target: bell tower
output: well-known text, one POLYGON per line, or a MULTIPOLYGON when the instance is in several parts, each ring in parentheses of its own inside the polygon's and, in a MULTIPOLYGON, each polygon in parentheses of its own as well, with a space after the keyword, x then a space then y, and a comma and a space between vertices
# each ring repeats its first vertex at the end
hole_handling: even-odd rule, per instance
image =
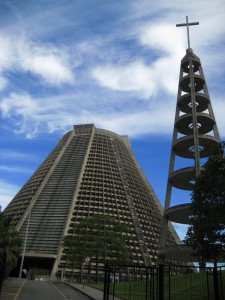
POLYGON ((190 47, 189 26, 199 24, 198 22, 188 23, 188 17, 186 17, 186 23, 176 25, 177 27, 186 26, 187 30, 188 47, 186 54, 181 61, 176 110, 175 116, 172 145, 167 186, 166 195, 163 218, 163 223, 160 244, 159 256, 162 263, 167 259, 182 261, 191 261, 189 253, 185 247, 181 245, 175 248, 166 246, 166 238, 168 230, 168 221, 184 224, 189 224, 190 207, 190 203, 184 199, 183 204, 177 205, 173 205, 173 200, 171 197, 173 188, 181 190, 192 191, 195 178, 201 173, 201 159, 209 157, 213 150, 216 144, 220 142, 220 139, 204 75, 200 59, 194 53, 190 47), (175 160, 179 157, 185 159, 188 167, 175 169, 175 160))

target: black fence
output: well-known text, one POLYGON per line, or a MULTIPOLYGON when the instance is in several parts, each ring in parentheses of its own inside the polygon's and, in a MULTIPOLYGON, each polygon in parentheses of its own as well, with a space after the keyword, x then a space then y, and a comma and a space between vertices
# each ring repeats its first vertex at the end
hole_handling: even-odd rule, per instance
POLYGON ((126 267, 107 265, 105 269, 104 296, 104 300, 118 299, 137 300, 147 299, 152 300, 216 300, 225 300, 225 267, 199 269, 193 265, 185 266, 174 266, 162 265, 158 268, 148 267, 140 267, 136 266, 126 267))
POLYGON ((164 298, 161 299, 186 300, 186 299, 197 300, 221 300, 225 299, 224 297, 225 287, 225 267, 212 268, 214 267, 199 268, 194 266, 164 266, 164 298))
POLYGON ((153 299, 158 300, 159 280, 159 268, 151 268, 139 267, 135 266, 131 267, 111 266, 109 264, 106 268, 105 272, 104 295, 104 300, 115 299, 153 299))

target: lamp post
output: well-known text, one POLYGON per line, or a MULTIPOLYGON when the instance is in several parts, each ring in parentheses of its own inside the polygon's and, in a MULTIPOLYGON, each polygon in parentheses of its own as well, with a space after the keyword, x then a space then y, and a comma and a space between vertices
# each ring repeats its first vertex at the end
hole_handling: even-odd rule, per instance
POLYGON ((29 227, 30 217, 30 212, 28 215, 28 219, 27 223, 26 232, 24 243, 23 251, 21 261, 20 267, 19 278, 21 278, 23 266, 24 260, 25 255, 26 247, 27 240, 29 227))

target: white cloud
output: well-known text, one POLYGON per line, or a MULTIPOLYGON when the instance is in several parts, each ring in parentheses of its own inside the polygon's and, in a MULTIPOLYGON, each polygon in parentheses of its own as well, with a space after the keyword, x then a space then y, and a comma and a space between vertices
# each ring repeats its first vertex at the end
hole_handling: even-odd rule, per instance
MULTIPOLYGON (((104 104, 104 98, 98 98, 97 94, 94 99, 92 93, 87 97, 86 93, 78 95, 79 101, 72 95, 66 95, 65 98, 68 101, 62 101, 60 96, 52 98, 33 98, 28 94, 17 94, 13 93, 7 97, 3 98, 0 102, 0 108, 4 117, 14 122, 14 130, 16 133, 25 134, 27 138, 34 138, 37 133, 42 131, 51 133, 57 131, 62 132, 71 129, 73 124, 86 123, 94 123, 99 127, 111 130, 122 134, 126 134, 133 136, 151 133, 155 134, 160 132, 165 134, 171 132, 173 123, 175 106, 175 101, 172 96, 166 98, 167 102, 162 106, 158 101, 151 104, 145 101, 141 102, 142 107, 133 100, 126 97, 114 105, 109 105, 110 101, 106 98, 104 104), (95 101, 95 104, 91 109, 89 101, 95 101), (121 105, 119 112, 117 105, 121 105)), ((166 101, 162 99, 162 102, 166 101)))
POLYGON ((4 69, 11 68, 13 64, 16 60, 15 53, 15 46, 13 46, 13 41, 8 37, 4 35, 0 34, 0 41, 1 45, 0 52, 0 71, 2 72, 4 69))
POLYGON ((218 128, 220 136, 220 137, 224 139, 225 137, 225 120, 224 116, 225 108, 225 101, 221 99, 214 99, 213 104, 213 108, 216 118, 218 128))
POLYGON ((8 81, 5 77, 4 73, 3 72, 8 69, 12 66, 15 60, 13 54, 11 43, 9 39, 0 35, 0 46, 1 44, 0 51, 0 91, 7 87, 8 81))
POLYGON ((169 100, 167 104, 163 106, 157 105, 152 105, 148 107, 144 110, 134 112, 124 111, 120 113, 116 112, 108 113, 104 118, 101 114, 96 114, 93 118, 94 123, 99 127, 114 131, 120 134, 126 134, 131 137, 139 136, 146 134, 158 134, 159 132, 162 134, 168 134, 172 132, 173 121, 174 117, 174 112, 175 106, 171 105, 169 100))
POLYGON ((25 134, 27 139, 31 139, 35 137, 39 133, 43 131, 51 133, 59 130, 60 132, 70 129, 74 123, 76 119, 78 123, 82 121, 82 110, 80 107, 76 107, 70 100, 74 98, 70 95, 68 97, 64 96, 57 96, 48 98, 33 98, 28 94, 21 94, 11 93, 8 97, 4 97, 0 102, 0 109, 4 118, 11 121, 14 124, 13 129, 15 133, 20 134, 25 134))
POLYGON ((125 66, 106 66, 94 68, 92 71, 92 76, 98 80, 101 86, 109 88, 113 90, 126 91, 132 91, 136 92, 144 98, 149 98, 154 92, 156 88, 155 83, 152 79, 153 79, 153 73, 151 69, 144 65, 143 61, 137 61, 125 66))
MULTIPOLYGON (((192 42, 206 62, 208 75, 218 73, 218 77, 224 65, 223 50, 215 56, 211 49, 215 41, 219 42, 224 31, 224 26, 219 25, 224 21, 223 1, 219 0, 206 4, 201 0, 194 4, 198 9, 199 16, 193 12, 191 4, 182 3, 178 0, 171 2, 161 0, 156 3, 141 1, 137 4, 133 3, 128 6, 128 14, 124 14, 115 21, 116 27, 112 32, 109 28, 105 35, 96 27, 93 34, 86 34, 81 27, 82 38, 75 40, 72 34, 70 42, 71 48, 56 44, 60 37, 64 41, 60 31, 55 42, 45 44, 27 38, 32 31, 27 32, 28 27, 36 13, 40 24, 35 29, 44 40, 49 37, 54 40, 56 31, 61 25, 51 19, 51 31, 46 33, 45 27, 50 12, 46 11, 44 15, 38 11, 30 14, 28 19, 20 19, 26 29, 23 33, 24 37, 15 36, 16 28, 14 23, 10 28, 10 34, 3 33, 0 37, 1 46, 0 53, 0 90, 7 86, 8 79, 4 76, 4 72, 12 70, 20 76, 22 72, 27 72, 26 76, 33 82, 28 73, 36 75, 43 80, 38 82, 35 90, 26 91, 27 87, 19 94, 10 92, 0 100, 0 107, 4 118, 12 124, 15 132, 25 134, 27 138, 32 138, 43 130, 49 132, 68 130, 74 123, 94 122, 97 126, 134 136, 144 134, 164 134, 171 133, 174 119, 180 60, 184 56, 187 45, 186 28, 176 28, 174 24, 185 22, 185 15, 192 11, 189 21, 200 21, 200 26, 194 26, 190 28, 192 42), (76 86, 70 86, 71 90, 64 92, 58 85, 65 83, 74 83, 73 68, 85 64, 76 72, 76 86), (41 86, 43 96, 45 84, 58 86, 56 92, 62 94, 58 96, 53 90, 47 90, 48 95, 43 97, 38 95, 38 90, 41 86), (145 54, 149 51, 149 57, 145 54)), ((218 105, 221 109, 214 108, 220 132, 224 132, 225 123, 222 113, 224 105, 222 99, 218 105)), ((74 24, 72 19, 67 19, 67 10, 64 6, 64 20, 69 32, 74 24)), ((53 8, 60 18, 61 13, 57 6, 53 8)), ((90 20, 81 20, 85 23, 90 20)))
MULTIPOLYGON (((146 106, 143 106, 143 111, 138 111, 135 113, 130 112, 126 109, 117 113, 108 114, 108 118, 104 120, 101 116, 96 117, 100 126, 120 132, 126 129, 128 135, 137 135, 151 133, 159 133, 163 134, 172 132, 172 125, 174 118, 177 89, 179 77, 180 61, 186 52, 187 44, 186 28, 175 28, 175 21, 172 25, 171 18, 169 15, 166 22, 161 22, 161 18, 151 23, 142 24, 135 29, 135 33, 130 34, 135 37, 143 47, 148 47, 150 55, 154 53, 156 57, 152 63, 146 64, 140 59, 130 63, 124 64, 107 64, 96 67, 92 70, 92 75, 98 82, 100 86, 107 88, 113 91, 126 92, 133 92, 136 98, 134 101, 139 101, 145 99, 150 99, 152 106, 146 112, 146 106), (161 106, 156 107, 156 102, 160 103, 161 106), (175 105, 171 109, 172 102, 175 105)), ((224 65, 224 57, 217 55, 210 60, 211 53, 204 48, 206 64, 210 75, 217 73, 218 77, 224 65), (219 65, 214 72, 211 71, 215 69, 215 65, 219 65)), ((222 112, 225 110, 225 102, 221 100, 215 104, 215 113, 219 128, 222 135, 225 130, 225 120, 222 112)), ((200 37, 197 29, 197 38, 193 38, 193 44, 196 44, 199 49, 206 44, 210 44, 215 37, 213 32, 205 33, 200 37)), ((213 31, 216 31, 215 24, 219 22, 214 20, 212 24, 213 31)), ((218 39, 221 30, 216 35, 218 39)), ((219 14, 220 21, 223 14, 219 14)), ((128 99, 130 94, 127 94, 128 99)))
POLYGON ((3 211, 8 204, 13 198, 19 190, 20 187, 19 187, 16 185, 8 183, 2 180, 0 180, 0 205, 2 208, 3 211))
POLYGON ((11 93, 9 97, 5 98, 4 97, 0 103, 0 107, 2 111, 3 115, 3 117, 8 116, 10 116, 13 112, 17 115, 22 115, 27 116, 31 114, 32 112, 40 110, 39 109, 38 104, 34 101, 31 98, 28 94, 24 94, 18 95, 14 93, 11 93))
POLYGON ((158 56, 152 64, 148 65, 144 64, 140 59, 126 65, 106 65, 96 67, 92 71, 92 76, 98 81, 101 86, 109 88, 113 90, 126 91, 135 91, 139 97, 146 98, 157 95, 158 91, 163 90, 169 94, 176 95, 177 91, 177 83, 179 71, 179 62, 178 57, 182 58, 185 52, 185 48, 183 46, 183 36, 181 33, 177 32, 175 27, 166 23, 164 24, 148 24, 136 31, 137 37, 142 46, 148 46, 151 52, 153 50, 157 52, 158 56))
POLYGON ((157 60, 149 66, 144 64, 142 61, 136 61, 130 64, 124 66, 114 65, 108 65, 94 68, 91 73, 93 77, 98 81, 101 86, 117 91, 129 92, 131 91, 135 93, 137 98, 139 97, 142 99, 148 99, 153 96, 156 97, 159 91, 163 90, 169 94, 176 95, 177 91, 177 84, 179 68, 179 63, 177 60, 176 56, 166 56, 168 57, 163 57, 157 60))
POLYGON ((66 54, 62 49, 57 49, 49 45, 44 45, 39 46, 22 40, 19 44, 18 50, 19 58, 20 56, 20 61, 19 65, 23 70, 27 72, 29 71, 44 78, 47 82, 53 85, 57 85, 61 83, 73 83, 74 77, 72 72, 69 67, 69 58, 66 54))
POLYGON ((154 24, 149 23, 140 28, 137 34, 141 44, 149 47, 158 51, 161 55, 165 54, 182 58, 185 52, 184 43, 185 39, 185 35, 176 28, 174 24, 170 24, 168 20, 167 23, 162 23, 161 21, 154 24))
POLYGON ((0 150, 0 156, 2 160, 19 161, 25 161, 27 162, 28 160, 31 161, 35 159, 34 155, 33 155, 30 153, 19 152, 8 148, 3 148, 1 149, 0 150))
POLYGON ((8 83, 8 82, 4 77, 0 76, 0 91, 6 88, 6 87, 8 83))
MULTIPOLYGON (((0 102, 0 109, 2 112, 3 118, 10 120, 14 123, 14 132, 18 134, 25 134, 28 139, 33 138, 36 134, 38 130, 38 126, 41 121, 43 117, 42 115, 47 112, 50 108, 49 103, 44 105, 37 100, 36 101, 28 94, 20 94, 12 93, 7 97, 3 98, 0 102)), ((54 106, 57 107, 57 105, 54 106)))
POLYGON ((0 51, 0 88, 2 89, 6 87, 7 79, 2 75, 6 72, 13 70, 19 72, 30 72, 38 76, 44 80, 48 84, 53 85, 57 85, 65 83, 70 83, 71 85, 74 81, 74 76, 72 71, 70 67, 70 57, 67 53, 67 49, 60 47, 56 47, 49 44, 35 43, 22 37, 12 37, 14 36, 6 37, 3 33, 0 37, 0 42, 1 46, 0 51))
MULTIPOLYGON (((0 108, 3 112, 3 116, 15 123, 14 128, 15 132, 19 134, 25 134, 27 138, 33 138, 41 132, 52 133, 57 131, 64 132, 71 129, 74 124, 94 123, 98 127, 114 131, 120 134, 127 134, 132 137, 148 134, 171 134, 173 130, 174 114, 176 106, 176 96, 171 96, 167 94, 158 96, 161 101, 155 101, 148 102, 139 100, 138 102, 126 95, 113 105, 108 98, 109 96, 104 97, 90 94, 88 95, 84 92, 76 96, 69 94, 65 95, 66 101, 63 102, 64 95, 52 98, 33 98, 29 95, 11 94, 8 98, 3 98, 0 102, 0 108), (90 102, 94 102, 95 105, 90 106, 90 102), (120 104, 120 110, 117 109, 120 104)), ((220 99, 216 100, 214 99, 213 104, 219 130, 222 136, 224 136, 225 122, 223 114, 225 107, 225 102, 220 99)))
POLYGON ((3 171, 7 172, 20 173, 26 173, 31 174, 33 170, 28 168, 17 166, 12 166, 0 165, 0 170, 3 171))

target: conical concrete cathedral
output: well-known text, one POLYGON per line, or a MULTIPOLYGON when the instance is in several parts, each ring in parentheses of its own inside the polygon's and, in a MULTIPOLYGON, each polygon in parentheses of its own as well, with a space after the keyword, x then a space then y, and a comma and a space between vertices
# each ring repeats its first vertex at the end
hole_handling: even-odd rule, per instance
MULTIPOLYGON (((27 232, 27 239, 24 264, 27 268, 36 267, 48 267, 52 273, 52 278, 59 277, 63 269, 68 275, 72 272, 64 259, 61 243, 63 236, 73 235, 73 226, 84 217, 96 215, 107 215, 115 217, 120 223, 129 225, 132 229, 132 239, 128 246, 134 257, 134 263, 147 266, 154 266, 158 258, 158 246, 161 227, 163 210, 158 199, 140 167, 131 150, 128 137, 119 135, 109 131, 95 128, 93 124, 87 125, 75 125, 73 130, 65 134, 57 146, 15 197, 5 210, 4 214, 12 217, 17 230, 24 240, 27 232)), ((167 245, 174 245, 180 242, 178 236, 170 224, 167 234, 167 245)), ((95 273, 95 263, 93 257, 90 264, 91 272, 95 273)))

